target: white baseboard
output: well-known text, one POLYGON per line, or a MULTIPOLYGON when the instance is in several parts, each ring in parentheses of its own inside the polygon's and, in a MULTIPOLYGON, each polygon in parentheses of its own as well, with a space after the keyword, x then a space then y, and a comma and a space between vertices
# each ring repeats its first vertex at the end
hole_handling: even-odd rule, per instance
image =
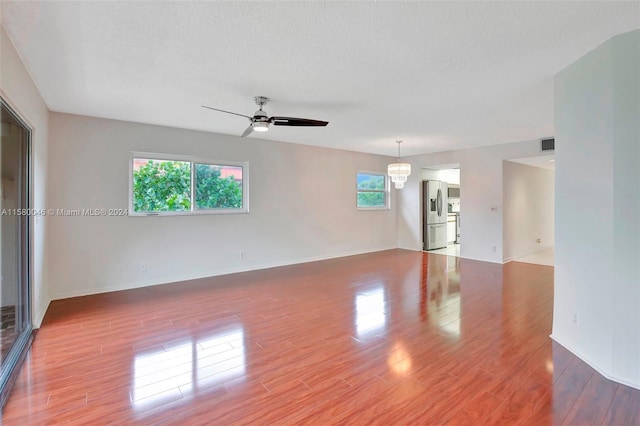
POLYGON ((533 255, 555 248, 555 245, 548 245, 550 246, 546 246, 540 247, 533 251, 523 254, 519 254, 509 257, 509 259, 516 261, 521 258, 526 257, 533 255))
POLYGON ((590 359, 579 352, 562 341, 552 334, 549 337, 574 355, 579 358, 588 365, 601 375, 607 379, 614 382, 622 384, 626 386, 640 390, 640 383, 634 383, 614 376, 607 373, 595 365, 590 359))
POLYGON ((477 261, 485 262, 490 263, 499 264, 503 264, 503 262, 498 260, 493 260, 476 258, 472 257, 464 256, 460 256, 461 258, 466 259, 477 261))
POLYGON ((37 309, 34 316, 32 325, 34 329, 39 328, 41 325, 51 300, 50 298, 45 298, 41 304, 37 309))
MULTIPOLYGON (((498 264, 503 264, 503 262, 494 260, 482 259, 465 256, 456 256, 460 258, 471 260, 484 262, 498 264)), ((416 249, 410 248, 398 247, 399 249, 412 251, 419 252, 424 252, 436 255, 451 256, 443 253, 432 253, 431 251, 427 251, 422 249, 416 249)))
POLYGON ((290 261, 276 262, 254 265, 247 268, 232 268, 211 273, 198 275, 185 275, 166 277, 166 279, 150 281, 145 281, 112 285, 87 289, 76 290, 57 292, 53 293, 50 300, 57 300, 76 297, 133 289, 176 282, 208 278, 236 273, 253 271, 278 267, 345 257, 388 250, 397 249, 398 247, 395 246, 391 247, 385 247, 362 251, 347 252, 343 253, 325 256, 317 256, 292 260, 290 261))

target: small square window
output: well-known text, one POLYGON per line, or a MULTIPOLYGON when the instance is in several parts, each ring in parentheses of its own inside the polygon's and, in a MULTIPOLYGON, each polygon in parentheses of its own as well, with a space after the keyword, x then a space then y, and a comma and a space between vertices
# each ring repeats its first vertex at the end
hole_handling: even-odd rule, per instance
POLYGON ((388 179, 386 174, 369 172, 357 172, 357 209, 386 209, 389 207, 388 196, 388 179))

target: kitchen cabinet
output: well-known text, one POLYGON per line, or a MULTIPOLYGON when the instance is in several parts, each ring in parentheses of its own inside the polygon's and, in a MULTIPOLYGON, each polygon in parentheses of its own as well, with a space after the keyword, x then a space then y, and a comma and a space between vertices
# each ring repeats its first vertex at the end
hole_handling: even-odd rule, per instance
POLYGON ((448 214, 447 219, 447 242, 450 243, 454 243, 456 239, 456 234, 457 230, 456 227, 456 214, 448 214))

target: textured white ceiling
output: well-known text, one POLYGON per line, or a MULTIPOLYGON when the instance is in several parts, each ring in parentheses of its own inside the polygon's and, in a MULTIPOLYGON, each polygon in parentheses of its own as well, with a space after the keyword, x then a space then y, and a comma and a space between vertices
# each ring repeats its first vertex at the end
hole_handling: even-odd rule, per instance
POLYGON ((203 109, 202 104, 250 115, 256 110, 252 96, 263 95, 272 99, 266 110, 269 114, 331 121, 327 128, 300 128, 274 127, 261 138, 392 155, 397 154, 395 140, 403 139, 402 155, 410 155, 553 136, 553 75, 615 34, 640 28, 640 2, 144 2, 15 2, 1 1, 2 24, 20 54, 50 110, 238 135, 249 125, 247 119, 203 109))

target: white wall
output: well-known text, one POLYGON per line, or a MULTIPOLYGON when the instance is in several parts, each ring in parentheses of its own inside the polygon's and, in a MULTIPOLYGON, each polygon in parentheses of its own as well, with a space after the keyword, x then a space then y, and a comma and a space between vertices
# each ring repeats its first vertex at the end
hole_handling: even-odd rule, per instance
POLYGON ((556 170, 556 215, 555 292, 553 338, 610 378, 640 388, 640 129, 640 29, 613 38, 575 62, 556 76, 555 84, 556 170))
MULTIPOLYGON (((503 261, 502 200, 502 163, 504 159, 540 155, 539 140, 534 140, 472 149, 406 157, 402 160, 411 163, 414 170, 448 164, 460 164, 461 209, 461 257, 500 263, 503 261), (496 251, 492 251, 492 246, 496 246, 496 251)), ((413 173, 399 194, 398 231, 399 247, 412 250, 422 250, 422 228, 420 183, 423 173, 413 173)))
POLYGON ((421 179, 424 180, 443 180, 446 176, 444 170, 424 169, 418 169, 421 174, 421 179))
POLYGON ((381 211, 356 211, 356 174, 358 170, 385 172, 390 157, 247 138, 56 113, 50 113, 51 148, 50 155, 50 207, 72 209, 95 208, 128 208, 129 152, 136 151, 196 156, 215 160, 250 161, 250 214, 238 214, 155 217, 51 217, 50 255, 52 299, 182 280, 386 249, 397 248, 395 195, 392 189, 392 209, 381 211), (142 263, 147 263, 147 272, 140 271, 142 263), (242 251, 246 252, 246 259, 239 258, 242 251))
MULTIPOLYGON (((46 208, 47 198, 48 109, 4 30, 0 27, 0 93, 32 128, 32 168, 34 179, 32 185, 32 207, 38 209, 46 208)), ((32 319, 35 327, 39 327, 49 302, 48 286, 47 277, 48 258, 45 249, 47 234, 47 218, 36 220, 32 217, 31 221, 32 229, 32 304, 33 308, 32 319)))
POLYGON ((614 275, 615 283, 613 321, 613 366, 611 376, 621 379, 640 389, 640 29, 619 38, 612 45, 614 64, 612 72, 614 91, 616 95, 613 107, 614 139, 614 170, 613 181, 615 210, 613 215, 615 256, 614 261, 614 275))
POLYGON ((447 169, 437 170, 425 168, 420 170, 421 175, 423 180, 440 180, 448 183, 449 184, 453 184, 460 185, 460 169, 447 169))
POLYGON ((531 254, 554 246, 554 170, 530 166, 510 161, 503 161, 503 182, 504 224, 503 228, 504 260, 507 261, 531 254), (538 237, 542 242, 537 243, 538 237))
POLYGON ((443 172, 445 172, 445 176, 443 180, 450 184, 454 184, 459 185, 460 183, 460 170, 458 169, 448 169, 443 172))

